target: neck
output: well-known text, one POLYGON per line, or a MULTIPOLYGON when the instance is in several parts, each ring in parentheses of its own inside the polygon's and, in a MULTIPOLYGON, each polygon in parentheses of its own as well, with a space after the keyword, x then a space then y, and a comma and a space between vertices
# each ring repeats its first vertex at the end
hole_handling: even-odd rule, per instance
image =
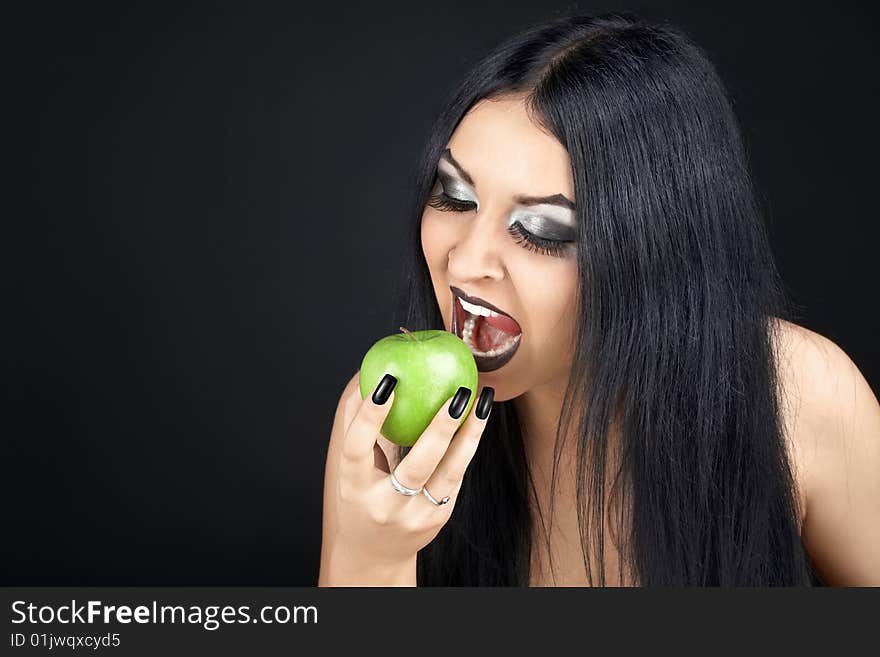
MULTIPOLYGON (((556 380, 530 389, 513 400, 523 436, 526 458, 537 488, 548 488, 551 479, 557 427, 560 418, 567 377, 563 376, 556 380)), ((573 485, 578 445, 580 441, 578 417, 576 413, 567 429, 569 434, 560 436, 560 458, 557 474, 561 486, 573 485)), ((619 417, 615 417, 608 429, 606 467, 609 472, 616 472, 615 468, 619 465, 619 417)), ((580 405, 575 402, 574 409, 580 405)))
MULTIPOLYGON (((514 404, 522 431, 527 461, 537 484, 549 483, 552 470, 552 463, 557 427, 560 416, 567 378, 561 378, 533 388, 514 399, 514 404)), ((575 441, 563 440, 561 446, 562 451, 560 468, 570 460, 576 445, 575 441)))

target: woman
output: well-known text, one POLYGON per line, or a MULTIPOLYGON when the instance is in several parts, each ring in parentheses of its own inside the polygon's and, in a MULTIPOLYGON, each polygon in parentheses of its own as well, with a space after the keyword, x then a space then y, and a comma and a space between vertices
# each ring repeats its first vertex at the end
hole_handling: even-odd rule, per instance
POLYGON ((647 24, 630 15, 572 16, 530 29, 504 43, 473 69, 443 109, 427 144, 416 184, 402 323, 411 330, 442 327, 464 338, 478 359, 481 398, 459 431, 455 414, 473 390, 448 401, 412 449, 398 449, 377 433, 393 401, 393 377, 386 377, 374 394, 361 401, 356 374, 340 398, 327 457, 320 585, 723 585, 880 584, 880 406, 857 368, 837 345, 795 323, 771 255, 731 102, 706 55, 674 27, 647 24))

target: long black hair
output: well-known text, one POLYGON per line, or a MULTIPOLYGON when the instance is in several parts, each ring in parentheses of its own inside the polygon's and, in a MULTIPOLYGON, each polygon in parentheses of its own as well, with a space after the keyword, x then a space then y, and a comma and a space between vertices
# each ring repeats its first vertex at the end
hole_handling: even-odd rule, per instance
MULTIPOLYGON (((610 511, 618 516, 620 532, 612 532, 621 560, 619 584, 660 585, 791 585, 819 583, 798 533, 799 502, 785 445, 774 337, 780 319, 792 318, 793 308, 774 263, 739 128, 729 97, 707 55, 675 26, 648 23, 630 13, 564 16, 514 35, 474 66, 443 106, 428 137, 414 181, 408 239, 397 303, 399 321, 410 329, 445 328, 421 247, 419 226, 439 157, 463 115, 480 99, 523 93, 530 117, 566 148, 571 160, 579 228, 577 322, 570 375, 556 434, 551 500, 554 504, 561 435, 577 437, 577 511, 586 572, 591 583, 605 585, 605 518, 610 511), (615 468, 608 466, 612 426, 621 440, 615 468)), ((447 525, 418 556, 418 585, 463 586, 523 586, 529 584, 530 549, 537 532, 530 494, 531 479, 513 399, 496 403, 447 525)))

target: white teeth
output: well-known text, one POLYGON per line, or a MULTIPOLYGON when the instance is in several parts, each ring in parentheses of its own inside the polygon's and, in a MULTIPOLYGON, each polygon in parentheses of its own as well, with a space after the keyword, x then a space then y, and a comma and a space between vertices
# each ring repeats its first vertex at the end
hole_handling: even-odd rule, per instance
POLYGON ((469 315, 465 320, 461 331, 463 340, 471 349, 474 354, 478 356, 489 357, 503 353, 513 347, 521 337, 521 334, 516 335, 500 346, 487 352, 481 352, 471 340, 475 321, 474 315, 469 315))
POLYGON ((498 313, 479 305, 469 303, 460 297, 459 296, 459 301, 465 310, 473 315, 480 315, 485 316, 498 317, 500 313, 498 313))

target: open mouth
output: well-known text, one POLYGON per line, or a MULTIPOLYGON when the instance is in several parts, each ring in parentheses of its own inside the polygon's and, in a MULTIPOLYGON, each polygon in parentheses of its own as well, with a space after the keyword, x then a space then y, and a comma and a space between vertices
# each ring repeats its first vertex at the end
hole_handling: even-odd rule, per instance
POLYGON ((500 368, 513 357, 521 341, 522 331, 518 323, 511 317, 496 307, 483 300, 467 296, 457 288, 451 287, 453 294, 452 332, 464 341, 472 351, 479 371, 487 372, 500 368))

